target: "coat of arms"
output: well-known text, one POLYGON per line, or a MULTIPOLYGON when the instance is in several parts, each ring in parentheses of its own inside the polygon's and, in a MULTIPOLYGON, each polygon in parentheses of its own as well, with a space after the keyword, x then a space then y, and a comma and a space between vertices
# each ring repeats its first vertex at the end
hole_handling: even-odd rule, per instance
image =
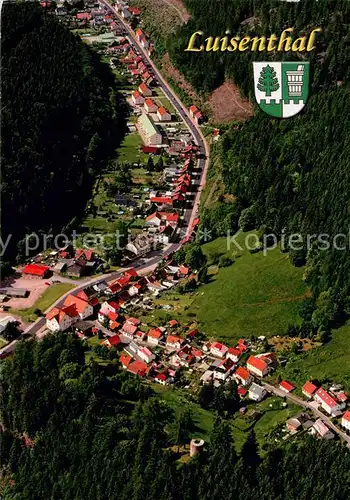
POLYGON ((255 95, 259 107, 268 114, 274 117, 285 118, 293 116, 300 112, 304 106, 308 97, 309 83, 309 62, 253 62, 255 95))

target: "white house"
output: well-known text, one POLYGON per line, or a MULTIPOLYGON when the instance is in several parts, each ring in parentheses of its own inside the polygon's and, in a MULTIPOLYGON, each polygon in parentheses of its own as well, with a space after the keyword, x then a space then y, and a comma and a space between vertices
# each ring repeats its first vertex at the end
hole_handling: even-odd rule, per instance
POLYGON ((143 104, 145 100, 143 96, 141 95, 139 91, 136 90, 132 92, 131 98, 134 104, 138 105, 142 105, 143 104))
POLYGON ((140 358, 147 363, 149 363, 155 359, 155 355, 146 347, 141 347, 140 349, 139 347, 138 353, 137 353, 140 358))
POLYGON ((144 108, 147 113, 156 113, 158 109, 158 107, 151 98, 147 98, 144 103, 144 108))
POLYGON ((315 392, 314 397, 315 401, 318 402, 325 411, 332 416, 336 416, 342 410, 346 407, 346 403, 337 401, 331 396, 321 387, 315 392))
POLYGON ((216 343, 211 344, 210 351, 213 356, 221 358, 224 358, 226 354, 228 351, 228 347, 218 342, 214 342, 216 343))
POLYGON ((213 371, 214 377, 215 379, 225 381, 233 371, 235 366, 233 361, 230 359, 227 359, 223 360, 219 360, 215 361, 211 367, 213 371))
POLYGON ((70 295, 65 299, 64 303, 64 307, 74 306, 81 320, 82 319, 83 320, 93 315, 93 306, 89 304, 90 303, 76 296, 70 295))
POLYGON ((157 114, 159 121, 171 121, 171 116, 169 112, 162 106, 158 108, 157 113, 157 114))
POLYGON ((166 340, 166 346, 167 348, 176 349, 180 349, 183 342, 183 339, 177 336, 172 335, 168 335, 167 339, 166 340))
POLYGON ((268 366, 266 362, 261 359, 253 356, 250 356, 247 361, 247 369, 252 373, 257 376, 262 377, 268 373, 268 366))
POLYGON ((346 411, 342 417, 341 424, 345 429, 350 430, 350 410, 346 411))
POLYGON ((158 329, 150 329, 147 335, 147 342, 151 345, 158 345, 159 342, 163 336, 163 334, 160 329, 156 328, 158 329))
POLYGON ((264 388, 255 383, 251 383, 253 384, 250 386, 248 394, 249 398, 250 399, 254 401, 259 402, 266 396, 267 392, 264 388))
POLYGON ((233 375, 234 379, 236 380, 238 384, 240 384, 244 386, 249 386, 253 379, 248 370, 241 366, 239 366, 233 375))
POLYGON ((147 114, 143 113, 138 119, 137 126, 139 132, 143 140, 146 145, 161 145, 163 141, 162 136, 152 120, 147 114))
POLYGON ((118 303, 114 301, 106 301, 104 302, 103 302, 100 310, 101 312, 106 313, 112 312, 113 313, 118 314, 120 308, 118 303))
POLYGON ((227 358, 231 359, 234 363, 236 363, 238 362, 241 355, 241 351, 239 349, 232 347, 231 346, 228 350, 227 354, 227 358))
POLYGON ((54 308, 46 314, 46 325, 49 330, 53 332, 66 331, 75 321, 79 320, 79 316, 76 310, 73 306, 61 308, 54 308))

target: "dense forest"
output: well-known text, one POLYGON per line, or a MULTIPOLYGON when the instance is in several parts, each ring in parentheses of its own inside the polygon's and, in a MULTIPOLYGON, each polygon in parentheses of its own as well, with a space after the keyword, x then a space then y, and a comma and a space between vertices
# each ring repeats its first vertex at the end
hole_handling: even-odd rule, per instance
POLYGON ((216 88, 227 78, 231 78, 239 87, 242 93, 254 101, 254 90, 251 61, 269 58, 292 60, 300 56, 294 53, 204 53, 189 53, 184 50, 192 33, 199 29, 210 35, 222 35, 227 27, 235 34, 259 35, 280 34, 284 28, 294 26, 295 35, 308 33, 317 26, 323 29, 317 36, 316 49, 306 55, 311 64, 310 97, 305 107, 298 116, 285 120, 271 119, 256 106, 254 116, 243 124, 229 126, 215 153, 219 159, 208 174, 214 178, 219 172, 224 182, 224 189, 228 197, 218 196, 217 203, 201 211, 202 225, 211 231, 213 236, 225 235, 227 230, 260 228, 261 234, 272 233, 279 237, 300 233, 303 240, 302 249, 288 252, 294 265, 306 265, 305 278, 312 288, 314 299, 308 303, 309 313, 305 315, 304 333, 317 331, 324 339, 331 326, 337 325, 349 314, 350 268, 348 230, 350 223, 348 193, 350 188, 349 165, 350 143, 350 90, 349 86, 350 56, 350 3, 342 0, 303 1, 296 3, 263 0, 245 1, 200 2, 187 0, 186 4, 192 15, 191 20, 180 28, 175 37, 167 39, 168 49, 173 61, 199 92, 206 94, 216 88), (324 235, 327 243, 315 243, 316 236, 324 235), (337 238, 333 246, 333 239, 338 234, 344 235, 337 238), (314 314, 316 308, 322 311, 314 314))
POLYGON ((2 223, 3 241, 12 233, 8 257, 13 258, 17 255, 16 243, 32 231, 58 232, 84 209, 84 204, 89 195, 92 179, 112 150, 118 135, 118 109, 116 96, 111 89, 113 81, 106 65, 102 64, 97 56, 53 16, 45 12, 38 3, 24 2, 16 4, 3 4, 2 11, 1 62, 2 74, 1 84, 2 98, 1 107, 2 223))
POLYGON ((136 377, 111 364, 104 366, 85 363, 83 343, 68 333, 46 337, 42 342, 30 341, 22 342, 16 350, 14 356, 1 362, 1 411, 2 421, 1 446, 2 478, 0 482, 0 495, 7 500, 47 499, 126 500, 215 500, 223 497, 231 499, 280 499, 337 500, 350 498, 350 452, 341 444, 306 438, 279 449, 274 447, 261 457, 254 434, 250 434, 241 451, 237 453, 228 422, 217 418, 206 446, 206 454, 181 463, 178 459, 176 445, 190 438, 186 433, 186 418, 179 422, 173 411, 136 377))

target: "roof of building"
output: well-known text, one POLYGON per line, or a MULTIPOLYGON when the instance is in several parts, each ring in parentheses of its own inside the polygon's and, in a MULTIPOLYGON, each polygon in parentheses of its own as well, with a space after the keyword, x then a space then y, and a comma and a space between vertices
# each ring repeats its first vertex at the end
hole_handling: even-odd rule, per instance
POLYGON ((170 320, 168 323, 170 327, 173 327, 178 325, 179 324, 177 320, 173 319, 174 320, 170 320))
POLYGON ((126 319, 126 322, 133 325, 133 326, 137 326, 140 325, 141 321, 136 318, 132 317, 130 317, 126 319))
POLYGON ((323 436, 329 432, 330 432, 329 429, 323 421, 319 418, 318 418, 315 422, 313 426, 321 436, 323 436))
POLYGON ((232 354, 234 356, 238 358, 241 356, 241 351, 239 349, 232 347, 231 346, 228 350, 228 354, 232 354))
POLYGON ((29 274, 41 276, 44 276, 45 274, 49 269, 49 267, 41 264, 29 264, 24 267, 23 272, 25 274, 29 274))
POLYGON ((148 88, 145 83, 141 83, 138 88, 139 88, 139 89, 142 93, 145 92, 150 92, 149 86, 148 88))
POLYGON ((77 311, 81 314, 85 312, 86 310, 90 305, 88 302, 77 296, 69 295, 65 300, 64 302, 64 306, 68 306, 75 305, 77 311))
POLYGON ((235 372, 235 376, 236 375, 241 378, 241 379, 246 380, 248 379, 250 375, 248 371, 248 370, 241 366, 239 366, 235 372))
POLYGON ((124 367, 128 367, 131 361, 132 361, 132 357, 126 354, 121 354, 120 359, 119 357, 120 362, 124 367))
POLYGON ((253 356, 250 356, 247 361, 247 365, 248 369, 250 365, 252 367, 262 372, 267 369, 267 365, 263 360, 253 356))
POLYGON ((143 362, 138 360, 134 360, 128 367, 128 371, 135 374, 140 376, 144 376, 146 373, 148 369, 148 365, 143 362))
POLYGON ((121 340, 119 335, 115 335, 108 338, 107 341, 111 346, 113 346, 117 345, 121 343, 121 340))
POLYGON ((139 351, 140 352, 148 356, 152 356, 153 354, 151 350, 144 346, 145 347, 140 348, 139 351))
POLYGON ((137 326, 134 325, 130 323, 126 322, 125 322, 122 328, 122 332, 129 333, 127 334, 133 335, 135 334, 137 330, 137 326))
POLYGON ((172 335, 168 335, 166 339, 166 343, 169 344, 173 344, 179 342, 181 344, 183 340, 181 337, 172 335))
POLYGON ((199 111, 196 105, 193 105, 189 108, 192 113, 198 112, 199 111))
POLYGON ((343 414, 342 419, 343 419, 350 422, 350 411, 348 410, 343 414))
POLYGON ((160 115, 162 115, 169 114, 167 110, 162 106, 160 107, 159 107, 158 111, 160 115))
POLYGON ((163 381, 166 381, 167 379, 167 375, 163 373, 160 373, 156 375, 155 379, 163 381))
POLYGON ((336 396, 337 400, 341 402, 343 402, 347 401, 348 397, 347 393, 343 392, 336 394, 336 396))
POLYGON ((154 338, 158 339, 162 337, 162 332, 158 329, 150 329, 147 335, 148 335, 148 337, 154 338))
POLYGON ((287 381, 282 381, 279 383, 279 387, 284 390, 288 392, 290 392, 294 390, 296 386, 291 383, 287 381))
POLYGON ((263 387, 259 385, 254 382, 253 382, 249 389, 249 393, 252 393, 260 395, 266 391, 263 387))
POLYGON ((248 390, 246 388, 242 387, 238 387, 237 391, 238 395, 243 396, 245 396, 247 394, 248 390))
POLYGON ((149 135, 159 134, 159 133, 153 121, 150 117, 150 116, 145 113, 142 113, 138 119, 138 123, 139 125, 146 134, 149 135))
POLYGON ((228 349, 225 345, 218 342, 214 342, 215 343, 211 344, 211 347, 209 348, 218 350, 223 353, 224 353, 228 351, 228 349))
POLYGON ((307 393, 311 395, 317 390, 317 386, 312 383, 309 381, 308 381, 303 385, 302 390, 302 391, 307 393))
POLYGON ((316 392, 316 394, 318 397, 320 399, 327 405, 332 408, 336 406, 337 404, 336 400, 331 396, 321 387, 316 392))
POLYGON ((155 104, 151 98, 146 98, 145 101, 145 105, 149 106, 150 107, 155 105, 155 104))

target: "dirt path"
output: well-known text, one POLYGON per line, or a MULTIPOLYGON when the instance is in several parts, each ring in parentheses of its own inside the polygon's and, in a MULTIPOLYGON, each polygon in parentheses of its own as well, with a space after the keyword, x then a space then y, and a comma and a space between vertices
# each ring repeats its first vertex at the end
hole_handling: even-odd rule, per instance
POLYGON ((180 5, 180 2, 176 0, 162 0, 163 2, 176 11, 180 18, 183 23, 185 23, 189 20, 190 16, 181 2, 182 7, 182 11, 178 5, 180 5))

